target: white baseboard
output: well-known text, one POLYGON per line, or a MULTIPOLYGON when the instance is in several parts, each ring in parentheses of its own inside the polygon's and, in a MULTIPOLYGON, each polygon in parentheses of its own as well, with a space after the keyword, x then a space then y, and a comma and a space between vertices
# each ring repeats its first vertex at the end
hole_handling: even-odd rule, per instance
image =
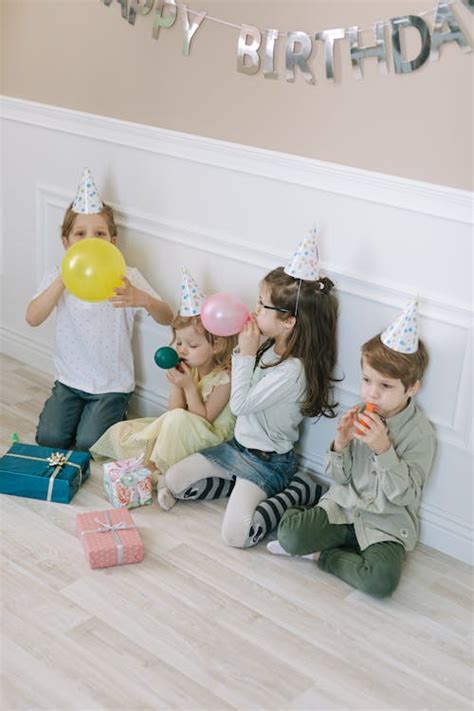
POLYGON ((51 347, 40 343, 34 339, 25 336, 0 325, 0 347, 1 353, 17 360, 29 366, 47 374, 53 375, 53 356, 51 347))
MULTIPOLYGON (((473 566, 472 527, 466 522, 432 505, 423 503, 420 510, 421 528, 420 542, 473 566)), ((0 327, 1 352, 4 354, 43 372, 52 374, 52 349, 47 346, 4 327, 0 327)), ((144 417, 162 413, 166 408, 166 394, 153 391, 138 384, 131 405, 132 415, 144 417)), ((303 452, 301 456, 302 468, 315 472, 324 482, 323 469, 323 457, 313 456, 303 452)))

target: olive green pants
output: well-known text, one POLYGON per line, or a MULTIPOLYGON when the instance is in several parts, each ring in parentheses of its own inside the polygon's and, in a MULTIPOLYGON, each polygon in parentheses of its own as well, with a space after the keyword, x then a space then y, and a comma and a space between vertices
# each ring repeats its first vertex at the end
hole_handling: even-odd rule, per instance
POLYGON ((316 506, 312 508, 296 507, 288 509, 281 519, 278 530, 278 540, 282 547, 291 555, 305 555, 321 551, 318 564, 322 570, 332 573, 354 587, 376 597, 385 597, 391 595, 399 583, 404 555, 404 549, 401 544, 391 541, 379 542, 361 551, 352 524, 331 524, 324 509, 316 506))

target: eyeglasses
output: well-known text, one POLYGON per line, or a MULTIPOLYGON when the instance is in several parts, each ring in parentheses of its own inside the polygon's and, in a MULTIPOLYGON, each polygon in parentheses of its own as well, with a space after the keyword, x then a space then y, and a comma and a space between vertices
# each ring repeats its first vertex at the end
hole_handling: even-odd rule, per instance
POLYGON ((267 305, 263 303, 261 299, 259 298, 258 302, 258 306, 259 306, 265 309, 272 310, 283 313, 292 313, 291 310, 279 307, 267 305))

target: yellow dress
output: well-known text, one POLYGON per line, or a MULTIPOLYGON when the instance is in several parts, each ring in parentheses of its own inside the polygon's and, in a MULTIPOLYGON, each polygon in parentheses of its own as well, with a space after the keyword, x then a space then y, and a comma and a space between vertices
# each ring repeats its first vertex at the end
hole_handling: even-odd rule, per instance
MULTIPOLYGON (((141 418, 117 423, 108 429, 91 448, 92 457, 97 461, 120 460, 138 456, 143 453, 145 464, 152 462, 163 473, 172 465, 189 455, 211 446, 219 444, 231 438, 233 434, 235 419, 228 404, 212 423, 200 416, 179 408, 168 411, 157 418, 141 418)), ((229 373, 220 369, 214 370, 199 381, 195 368, 193 374, 201 401, 206 402, 215 386, 230 383, 229 373)))

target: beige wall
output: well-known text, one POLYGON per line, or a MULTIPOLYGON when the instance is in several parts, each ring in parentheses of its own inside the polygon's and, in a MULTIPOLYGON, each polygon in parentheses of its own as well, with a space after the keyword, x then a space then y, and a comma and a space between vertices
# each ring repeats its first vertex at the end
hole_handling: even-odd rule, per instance
MULTIPOLYGON (((300 74, 294 84, 285 82, 282 51, 278 53, 279 80, 266 80, 261 73, 251 77, 235 71, 238 30, 205 20, 194 39, 189 58, 181 55, 182 35, 180 17, 172 29, 161 31, 159 40, 152 39, 152 14, 138 18, 134 28, 121 18, 119 2, 106 7, 97 0, 3 0, 3 94, 176 130, 465 189, 472 189, 473 53, 463 54, 454 43, 442 48, 440 61, 429 63, 411 75, 394 75, 390 56, 390 75, 379 75, 374 59, 366 61, 363 81, 354 80, 345 41, 336 50, 337 83, 325 80, 321 46, 310 61, 318 86, 307 85, 300 74)), ((436 0, 337 0, 275 0, 257 1, 197 0, 188 6, 237 24, 244 23, 286 31, 300 29, 311 34, 319 30, 356 24, 368 28, 373 21, 430 9, 436 0)), ((454 9, 465 30, 472 35, 472 15, 459 3, 454 9)))

